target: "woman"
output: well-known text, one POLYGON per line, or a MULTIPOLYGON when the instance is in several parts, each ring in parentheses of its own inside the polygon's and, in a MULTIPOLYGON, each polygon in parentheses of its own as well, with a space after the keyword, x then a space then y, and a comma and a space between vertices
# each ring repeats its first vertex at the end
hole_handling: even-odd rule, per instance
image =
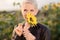
POLYGON ((22 3, 21 8, 21 10, 23 18, 25 19, 25 23, 23 24, 18 24, 18 25, 15 29, 14 27, 12 38, 12 40, 50 40, 50 33, 48 29, 43 25, 39 23, 37 23, 35 27, 31 27, 31 25, 27 22, 26 18, 27 20, 26 15, 28 12, 29 12, 33 14, 35 17, 37 15, 38 11, 38 9, 36 3, 32 0, 27 0, 26 2, 26 0, 22 3))

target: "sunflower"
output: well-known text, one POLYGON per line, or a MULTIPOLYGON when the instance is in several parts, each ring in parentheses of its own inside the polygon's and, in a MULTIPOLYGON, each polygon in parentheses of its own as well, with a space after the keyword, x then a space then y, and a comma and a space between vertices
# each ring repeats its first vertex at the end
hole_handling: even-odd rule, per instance
POLYGON ((44 8, 44 10, 48 10, 49 9, 48 5, 46 5, 42 8, 44 8))
POLYGON ((55 3, 53 4, 51 4, 51 8, 54 10, 56 10, 57 6, 55 3))
POLYGON ((57 3, 57 7, 60 7, 60 3, 57 3))
POLYGON ((32 13, 28 13, 26 14, 27 20, 27 22, 33 25, 33 26, 37 24, 37 19, 32 13))

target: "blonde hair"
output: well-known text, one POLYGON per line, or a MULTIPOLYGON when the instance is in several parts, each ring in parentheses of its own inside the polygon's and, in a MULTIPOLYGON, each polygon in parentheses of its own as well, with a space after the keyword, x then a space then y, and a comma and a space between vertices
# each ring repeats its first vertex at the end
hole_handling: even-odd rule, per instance
POLYGON ((33 4, 36 8, 38 8, 37 5, 38 7, 36 0, 22 0, 20 4, 21 5, 23 5, 23 3, 29 3, 33 4))

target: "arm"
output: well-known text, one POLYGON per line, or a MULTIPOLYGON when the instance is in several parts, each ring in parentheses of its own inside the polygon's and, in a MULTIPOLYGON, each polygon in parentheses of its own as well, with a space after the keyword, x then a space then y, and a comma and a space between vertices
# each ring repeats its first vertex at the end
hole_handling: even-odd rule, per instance
POLYGON ((45 38, 45 40, 50 40, 50 31, 47 29, 44 34, 45 38))
POLYGON ((11 40, 16 40, 21 39, 19 38, 21 37, 16 34, 16 30, 17 26, 15 26, 13 31, 11 40))
POLYGON ((47 29, 49 28, 43 27, 45 28, 40 28, 38 31, 38 35, 36 36, 38 36, 36 40, 50 40, 50 30, 47 29))
MULTIPOLYGON (((12 36, 11 40, 15 40, 17 36, 16 32, 13 30, 12 35, 12 36)), ((17 25, 13 28, 15 29, 17 26, 17 25)))
POLYGON ((15 40, 17 36, 14 30, 13 31, 11 40, 15 40))
POLYGON ((46 27, 44 25, 38 24, 39 29, 38 29, 37 33, 37 37, 36 40, 50 40, 50 30, 46 27))

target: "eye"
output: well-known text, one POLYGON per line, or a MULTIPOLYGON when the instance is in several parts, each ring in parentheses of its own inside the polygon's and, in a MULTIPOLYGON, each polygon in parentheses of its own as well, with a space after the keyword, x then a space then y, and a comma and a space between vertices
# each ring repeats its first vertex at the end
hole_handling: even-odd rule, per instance
POLYGON ((35 10, 32 9, 29 11, 33 12, 35 10))
POLYGON ((24 9, 24 11, 29 11, 26 9, 24 9))

